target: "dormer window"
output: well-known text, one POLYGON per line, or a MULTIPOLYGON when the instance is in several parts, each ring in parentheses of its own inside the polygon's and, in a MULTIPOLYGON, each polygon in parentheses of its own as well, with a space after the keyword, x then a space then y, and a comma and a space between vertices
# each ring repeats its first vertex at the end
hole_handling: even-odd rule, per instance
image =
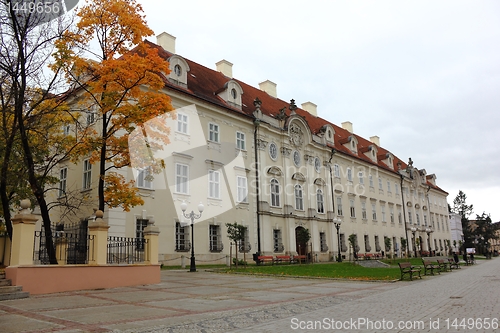
POLYGON ((223 88, 216 92, 218 96, 228 103, 231 106, 240 109, 242 104, 241 98, 243 91, 240 85, 235 81, 231 79, 225 84, 223 88))
POLYGON ((187 74, 190 70, 188 63, 181 57, 177 55, 173 55, 168 59, 171 71, 168 77, 168 79, 171 83, 182 87, 187 89, 187 74))

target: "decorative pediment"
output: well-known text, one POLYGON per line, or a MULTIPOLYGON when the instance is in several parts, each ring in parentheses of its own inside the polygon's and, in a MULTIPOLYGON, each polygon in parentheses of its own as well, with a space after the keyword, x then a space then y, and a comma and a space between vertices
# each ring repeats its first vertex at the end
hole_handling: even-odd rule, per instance
POLYGON ((298 172, 297 172, 293 174, 292 177, 293 180, 297 180, 303 182, 305 182, 306 178, 305 177, 302 173, 298 172))
POLYGON ((302 130, 300 126, 294 122, 292 122, 289 127, 289 131, 290 143, 296 146, 302 146, 304 142, 304 135, 302 130))
POLYGON ((322 179, 320 178, 316 178, 314 181, 314 183, 315 185, 326 186, 326 182, 322 179))
POLYGON ((282 172, 281 169, 275 166, 273 166, 269 168, 267 172, 268 174, 276 176, 282 176, 282 172))

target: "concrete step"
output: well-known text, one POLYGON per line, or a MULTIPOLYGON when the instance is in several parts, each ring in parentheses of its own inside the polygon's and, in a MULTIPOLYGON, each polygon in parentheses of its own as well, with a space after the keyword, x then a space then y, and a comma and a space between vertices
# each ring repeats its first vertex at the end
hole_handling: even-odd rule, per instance
POLYGON ((13 293, 22 291, 22 286, 3 286, 1 287, 0 288, 0 295, 3 294, 13 293))
POLYGON ((2 278, 4 279, 0 279, 0 287, 3 286, 11 286, 11 281, 12 280, 8 279, 2 278))
POLYGON ((7 293, 0 293, 0 301, 18 299, 29 298, 29 292, 17 291, 19 292, 7 293))

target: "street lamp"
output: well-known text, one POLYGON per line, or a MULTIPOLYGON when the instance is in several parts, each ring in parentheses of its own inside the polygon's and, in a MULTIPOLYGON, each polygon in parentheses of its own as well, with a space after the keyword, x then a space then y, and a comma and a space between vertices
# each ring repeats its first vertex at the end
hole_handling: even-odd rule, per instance
POLYGON ((195 214, 194 211, 189 212, 191 213, 186 214, 185 212, 187 208, 187 204, 184 200, 181 205, 181 209, 184 217, 190 219, 191 221, 191 251, 190 268, 190 272, 196 272, 195 260, 194 251, 194 220, 197 219, 201 218, 202 213, 204 210, 204 206, 201 202, 198 206, 198 208, 199 214, 195 214))
POLYGON ((341 251, 340 239, 340 235, 339 231, 342 221, 341 219, 337 217, 338 218, 334 218, 333 223, 334 221, 335 228, 337 229, 338 247, 338 255, 337 262, 342 262, 341 251))
POLYGON ((428 246, 429 256, 433 255, 432 254, 431 245, 431 240, 430 236, 433 231, 431 228, 426 228, 425 231, 427 233, 428 237, 428 246))
POLYGON ((414 257, 417 257, 416 243, 415 234, 417 230, 415 227, 411 227, 410 230, 412 232, 413 236, 413 245, 414 253, 414 257))

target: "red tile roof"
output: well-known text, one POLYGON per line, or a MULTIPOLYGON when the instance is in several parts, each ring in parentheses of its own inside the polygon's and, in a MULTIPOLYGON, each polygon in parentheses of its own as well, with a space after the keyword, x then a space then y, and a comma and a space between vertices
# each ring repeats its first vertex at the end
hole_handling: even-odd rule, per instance
MULTIPOLYGON (((170 88, 214 104, 233 112, 252 118, 255 108, 253 102, 257 98, 262 102, 261 109, 262 113, 268 116, 275 117, 281 109, 285 108, 286 116, 290 115, 289 107, 290 103, 271 96, 267 93, 244 82, 233 78, 243 89, 242 102, 242 106, 241 110, 232 106, 217 95, 218 92, 222 91, 226 83, 231 79, 219 72, 201 65, 188 59, 183 58, 188 64, 190 68, 187 78, 187 89, 173 84, 166 79, 165 84, 170 88)), ((394 157, 392 169, 381 160, 385 159, 389 151, 381 147, 377 146, 378 153, 377 164, 362 153, 368 151, 368 147, 374 143, 348 131, 320 117, 315 116, 304 110, 298 108, 294 111, 305 120, 313 134, 317 134, 323 126, 328 124, 332 126, 335 132, 334 142, 334 146, 328 145, 339 152, 370 164, 375 165, 387 171, 398 174, 398 163, 404 170, 408 165, 393 154, 394 157), (355 136, 358 142, 358 150, 359 154, 356 154, 341 144, 348 142, 351 135, 355 136)), ((166 59, 173 55, 157 45, 146 40, 151 47, 157 48, 160 55, 166 59)), ((447 193, 445 191, 429 182, 426 183, 434 189, 447 193)))

